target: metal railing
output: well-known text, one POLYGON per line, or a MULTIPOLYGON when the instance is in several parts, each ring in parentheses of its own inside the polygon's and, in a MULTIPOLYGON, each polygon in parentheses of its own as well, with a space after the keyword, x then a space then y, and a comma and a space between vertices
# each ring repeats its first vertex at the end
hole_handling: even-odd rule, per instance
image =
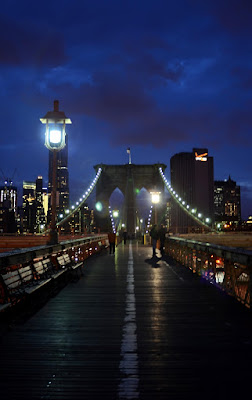
MULTIPOLYGON (((49 257, 51 261, 56 267, 58 257, 64 254, 68 254, 71 260, 76 263, 82 262, 87 258, 108 246, 108 234, 98 234, 96 235, 92 235, 85 237, 63 241, 55 245, 44 245, 33 247, 13 250, 0 254, 0 274, 6 274, 7 272, 15 270, 34 263, 49 257)), ((3 287, 0 283, 0 304, 4 304, 6 300, 3 287)))
POLYGON ((207 280, 212 284, 220 288, 227 293, 235 298, 247 307, 250 307, 251 297, 251 291, 252 251, 233 247, 229 247, 180 238, 171 237, 166 240, 165 247, 166 253, 183 265, 189 268, 196 274, 207 280))

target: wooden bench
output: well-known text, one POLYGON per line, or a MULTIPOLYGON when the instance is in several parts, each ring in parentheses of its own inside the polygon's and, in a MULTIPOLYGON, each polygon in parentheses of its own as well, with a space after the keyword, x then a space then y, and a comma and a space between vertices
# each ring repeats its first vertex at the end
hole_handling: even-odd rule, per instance
POLYGON ((5 294, 5 298, 9 304, 14 304, 16 303, 23 298, 24 295, 23 284, 21 277, 18 271, 19 270, 14 270, 1 275, 1 279, 5 294))
POLYGON ((33 264, 34 271, 37 279, 42 280, 51 279, 52 273, 51 267, 50 269, 49 266, 41 260, 34 263, 33 264))
MULTIPOLYGON (((76 262, 71 260, 69 255, 66 253, 65 253, 58 257, 57 256, 57 261, 61 268, 67 269, 69 271, 74 273, 77 278, 79 277, 78 275, 78 271, 82 269, 81 268, 83 264, 83 262, 76 262)), ((81 272, 82 274, 82 271, 81 272)))
POLYGON ((9 302, 5 303, 1 303, 0 306, 0 313, 6 311, 11 305, 11 303, 9 302))
POLYGON ((41 288, 43 286, 47 284, 51 281, 51 278, 45 279, 45 278, 42 271, 42 275, 38 274, 38 273, 35 269, 35 272, 32 267, 29 264, 28 266, 20 268, 18 271, 21 277, 21 278, 23 285, 23 289, 26 294, 30 294, 41 288))
POLYGON ((71 260, 69 255, 68 253, 64 253, 63 256, 67 264, 76 275, 78 278, 78 271, 81 271, 81 275, 82 275, 82 271, 83 261, 78 262, 80 261, 71 260))
POLYGON ((64 268, 57 269, 55 265, 54 265, 49 257, 48 257, 44 259, 43 258, 42 262, 44 269, 46 273, 49 276, 55 280, 56 279, 63 275, 66 271, 64 268))
POLYGON ((51 281, 51 277, 46 279, 43 276, 39 277, 39 271, 41 271, 41 267, 39 264, 37 267, 38 274, 34 268, 30 265, 11 271, 1 275, 1 280, 4 288, 5 294, 5 299, 7 300, 7 304, 13 305, 24 299, 28 295, 32 294, 39 289, 43 287, 51 281))

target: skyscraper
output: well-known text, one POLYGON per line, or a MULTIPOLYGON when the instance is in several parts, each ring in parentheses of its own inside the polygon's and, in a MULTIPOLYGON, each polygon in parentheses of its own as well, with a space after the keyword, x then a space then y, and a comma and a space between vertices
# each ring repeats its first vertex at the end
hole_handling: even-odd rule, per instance
MULTIPOLYGON (((213 203, 214 182, 213 175, 213 157, 208 156, 208 150, 204 148, 202 149, 194 148, 192 152, 184 152, 175 154, 170 161, 171 185, 180 196, 189 204, 191 208, 195 208, 196 210, 212 220, 214 216, 213 203)), ((175 233, 187 233, 192 231, 201 230, 198 224, 188 215, 172 200, 171 221, 171 230, 175 233)))
POLYGON ((31 182, 23 181, 23 228, 24 232, 34 233, 35 229, 36 221, 36 184, 35 182, 31 182))
POLYGON ((4 186, 0 186, 0 233, 12 233, 16 232, 17 228, 16 222, 17 212, 17 187, 15 187, 10 179, 6 179, 4 186))
POLYGON ((43 178, 42 176, 38 176, 36 180, 36 216, 35 231, 37 232, 41 232, 42 228, 40 227, 44 227, 46 224, 46 218, 47 206, 45 211, 44 204, 44 200, 45 190, 43 187, 43 178))
POLYGON ((240 186, 236 185, 236 182, 232 180, 230 176, 228 180, 220 181, 219 180, 214 182, 214 206, 215 220, 220 223, 224 226, 226 225, 231 226, 235 226, 241 222, 241 211, 240 190, 240 186))
MULTIPOLYGON (((57 214, 65 212, 64 210, 69 208, 69 185, 68 162, 68 139, 66 134, 66 145, 63 150, 57 152, 57 191, 56 200, 57 210, 57 214)), ((52 168, 53 160, 53 152, 49 150, 49 164, 48 187, 49 203, 48 207, 50 212, 51 206, 50 202, 52 187, 52 176, 53 166, 52 168)))
POLYGON ((45 195, 47 199, 47 190, 43 186, 43 180, 42 176, 38 176, 35 182, 23 182, 23 231, 26 232, 35 233, 33 232, 40 233, 46 225, 46 220, 47 204, 45 209, 44 199, 45 195))

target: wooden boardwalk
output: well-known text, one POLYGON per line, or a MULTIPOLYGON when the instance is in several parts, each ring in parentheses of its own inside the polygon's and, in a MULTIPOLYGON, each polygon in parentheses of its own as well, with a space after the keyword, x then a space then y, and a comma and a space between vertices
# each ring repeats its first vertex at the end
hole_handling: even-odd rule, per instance
POLYGON ((94 257, 85 262, 84 276, 77 282, 70 283, 28 319, 17 319, 9 330, 2 330, 1 339, 0 396, 2 400, 37 399, 69 400, 82 399, 139 399, 143 400, 158 399, 244 399, 251 386, 251 312, 231 298, 209 284, 192 275, 191 271, 170 262, 167 258, 151 260, 151 249, 133 243, 117 246, 115 257, 106 253, 94 257))

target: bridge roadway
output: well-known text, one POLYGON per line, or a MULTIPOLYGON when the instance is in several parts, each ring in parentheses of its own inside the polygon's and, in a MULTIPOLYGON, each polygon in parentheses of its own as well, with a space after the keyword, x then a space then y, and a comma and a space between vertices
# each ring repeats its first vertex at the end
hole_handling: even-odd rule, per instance
POLYGON ((114 257, 106 253, 94 257, 85 262, 84 276, 78 281, 70 283, 28 319, 17 319, 9 331, 2 331, 1 345, 0 395, 2 400, 37 399, 55 399, 64 400, 87 399, 210 399, 241 399, 251 392, 251 316, 250 311, 209 284, 203 282, 184 267, 176 265, 166 258, 151 260, 151 249, 135 243, 119 244, 114 257))

